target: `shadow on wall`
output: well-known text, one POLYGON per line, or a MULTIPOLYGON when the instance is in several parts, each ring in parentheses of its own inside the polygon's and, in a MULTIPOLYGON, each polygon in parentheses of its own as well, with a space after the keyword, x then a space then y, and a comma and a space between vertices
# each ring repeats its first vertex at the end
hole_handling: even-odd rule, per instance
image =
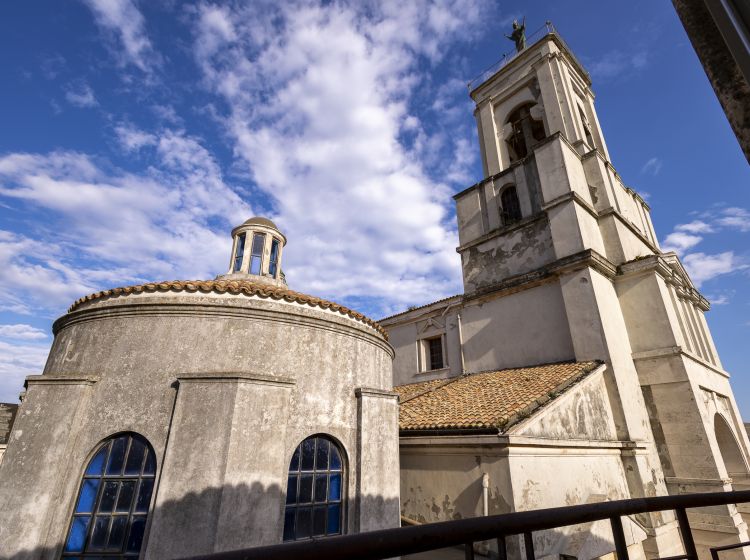
MULTIPOLYGON (((218 488, 209 488, 199 492, 190 492, 177 500, 168 500, 150 510, 142 550, 144 560, 176 558, 281 543, 284 519, 283 492, 279 486, 273 485, 267 488, 260 483, 228 485, 218 488)), ((364 530, 399 526, 399 499, 367 495, 358 499, 345 499, 342 526, 348 528, 346 533, 356 533, 361 525, 364 530)), ((49 534, 59 535, 55 545, 17 551, 3 550, 4 546, 0 542, 0 560, 59 560, 71 521, 70 516, 65 522, 65 527, 53 527, 49 534)))

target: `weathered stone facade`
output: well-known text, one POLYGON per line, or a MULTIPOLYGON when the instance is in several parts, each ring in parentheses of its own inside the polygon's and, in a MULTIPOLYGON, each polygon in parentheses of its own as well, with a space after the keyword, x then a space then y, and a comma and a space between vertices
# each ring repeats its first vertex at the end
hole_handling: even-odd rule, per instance
MULTIPOLYGON (((412 394, 415 382, 439 396, 437 381, 540 364, 601 361, 602 367, 567 390, 537 395, 536 406, 515 422, 470 426, 448 424, 413 430, 404 405, 401 418, 401 480, 402 514, 419 522, 617 499, 748 487, 750 447, 726 372, 722 368, 703 314, 709 304, 697 291, 675 254, 661 252, 646 202, 623 182, 612 165, 596 114, 589 76, 557 34, 549 34, 521 52, 472 91, 485 179, 455 196, 465 293, 382 320, 395 352, 394 379, 400 394, 412 394)), ((632 558, 666 557, 683 552, 671 512, 629 519, 626 531, 632 558)), ((615 550, 605 525, 567 528, 536 535, 535 550, 539 556, 563 554, 580 558, 595 558, 615 550)), ((748 540, 745 512, 732 506, 689 515, 699 548, 748 540)), ((472 408, 479 415, 492 399, 476 396, 472 408)), ((514 394, 526 394, 529 384, 520 380, 514 394)), ((453 400, 466 383, 449 386, 453 400)))
MULTIPOLYGON (((43 375, 31 376, 0 470, 0 556, 16 558, 59 558, 64 546, 69 550, 71 516, 81 508, 77 503, 82 475, 102 442, 119 433, 137 434, 150 444, 156 459, 155 481, 141 553, 141 558, 172 558, 281 542, 285 521, 285 501, 298 491, 289 489, 287 476, 299 443, 318 434, 337 447, 341 456, 341 526, 333 529, 347 533, 399 525, 397 397, 392 391, 392 351, 379 327, 359 314, 335 304, 291 291, 275 278, 268 282, 237 270, 231 279, 200 282, 171 282, 103 292, 81 300, 55 323, 53 345, 43 375)), ((270 232, 269 225, 255 223, 240 230, 270 232)), ((87 549, 96 539, 90 526, 86 537, 87 549)))

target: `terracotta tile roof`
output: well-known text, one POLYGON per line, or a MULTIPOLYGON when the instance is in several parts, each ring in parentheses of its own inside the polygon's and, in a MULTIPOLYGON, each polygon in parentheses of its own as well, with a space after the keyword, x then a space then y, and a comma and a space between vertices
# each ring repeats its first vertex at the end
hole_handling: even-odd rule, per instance
POLYGON ((400 412, 399 423, 401 431, 446 430, 492 430, 505 431, 512 425, 555 397, 561 392, 596 369, 602 362, 568 362, 463 375, 458 377, 398 386, 394 388, 400 398, 400 412))
POLYGON ((208 280, 206 281, 169 281, 132 286, 115 288, 98 292, 76 300, 68 310, 68 313, 72 312, 85 302, 111 297, 116 297, 131 294, 162 292, 205 292, 228 293, 234 295, 244 294, 245 295, 297 303, 334 311, 350 317, 369 326, 378 332, 384 339, 388 340, 387 331, 376 322, 362 314, 336 303, 280 287, 255 282, 248 280, 208 280))

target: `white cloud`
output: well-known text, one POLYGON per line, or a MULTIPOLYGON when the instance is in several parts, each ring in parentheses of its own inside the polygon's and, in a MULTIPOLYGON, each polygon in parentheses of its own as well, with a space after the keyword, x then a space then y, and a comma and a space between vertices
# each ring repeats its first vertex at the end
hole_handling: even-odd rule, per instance
POLYGON ((0 390, 0 402, 18 403, 18 395, 23 389, 24 379, 28 376, 42 373, 49 350, 49 344, 18 343, 0 340, 0 390))
POLYGON ((714 227, 704 221, 696 220, 685 224, 678 224, 675 228, 676 231, 686 232, 695 234, 702 233, 711 233, 715 232, 714 227))
POLYGON ((88 84, 81 82, 79 83, 70 85, 65 94, 66 100, 71 104, 77 107, 84 108, 96 107, 98 103, 93 91, 88 84))
POLYGON ((731 299, 734 294, 733 290, 732 292, 727 292, 712 294, 707 295, 707 299, 710 301, 711 305, 715 306, 726 305, 730 303, 731 299))
POLYGON ((732 207, 721 210, 721 216, 715 221, 720 225, 729 228, 736 229, 742 232, 750 232, 750 212, 742 208, 732 207))
POLYGON ((48 335, 44 330, 36 328, 27 324, 0 324, 0 337, 25 340, 41 340, 46 339, 48 335))
POLYGON ((586 65, 592 76, 599 80, 605 80, 623 77, 643 69, 648 65, 648 56, 646 51, 642 50, 635 52, 625 52, 621 50, 613 50, 603 55, 597 59, 589 61, 586 65))
POLYGON ((680 231, 675 231, 666 237, 662 244, 662 250, 666 252, 673 251, 681 255, 688 249, 698 244, 703 238, 700 236, 694 235, 680 231))
POLYGON ((128 173, 106 165, 102 167, 89 156, 72 152, 55 152, 48 154, 11 154, 0 158, 0 195, 10 202, 19 200, 51 213, 56 219, 36 225, 34 238, 0 231, 0 304, 19 313, 28 313, 31 308, 45 310, 57 315, 75 299, 96 290, 126 283, 177 278, 209 278, 224 271, 230 249, 229 230, 252 214, 251 210, 224 181, 218 165, 197 139, 176 131, 161 131, 151 147, 159 164, 143 174, 128 173))
POLYGON ((656 157, 652 157, 642 166, 641 173, 654 175, 654 176, 658 175, 663 165, 661 160, 656 157))
POLYGON ((156 144, 156 138, 154 134, 148 133, 131 125, 125 124, 120 124, 115 127, 115 132, 122 147, 128 152, 135 151, 146 146, 152 146, 156 144))
POLYGON ((427 82, 425 65, 437 63, 453 44, 468 37, 462 30, 481 26, 479 2, 465 1, 448 4, 427 2, 350 5, 303 2, 266 4, 264 9, 202 8, 195 22, 195 57, 203 72, 205 86, 223 97, 230 109, 224 121, 238 154, 246 161, 259 188, 272 200, 276 218, 289 238, 284 267, 292 286, 332 297, 376 298, 384 305, 420 303, 460 290, 460 265, 454 250, 457 242, 448 182, 466 180, 472 142, 459 138, 449 141, 423 133, 423 119, 409 107, 414 94, 427 82))
POLYGON ((685 256, 682 260, 692 280, 699 288, 704 282, 745 267, 741 265, 733 251, 727 251, 722 253, 710 255, 703 253, 693 253, 685 256))
POLYGON ((153 52, 152 46, 145 29, 145 21, 142 14, 132 0, 83 0, 93 12, 97 24, 105 30, 115 34, 123 47, 114 50, 119 53, 120 61, 124 64, 132 64, 144 72, 148 72, 158 60, 158 56, 153 52))

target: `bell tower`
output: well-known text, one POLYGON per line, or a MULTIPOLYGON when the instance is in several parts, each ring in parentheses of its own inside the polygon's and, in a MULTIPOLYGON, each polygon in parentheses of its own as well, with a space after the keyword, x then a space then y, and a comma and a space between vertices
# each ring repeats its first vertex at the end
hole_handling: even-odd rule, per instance
MULTIPOLYGON (((544 309, 564 308, 565 323, 555 330, 570 336, 573 360, 601 360, 607 364, 607 392, 615 418, 617 438, 640 451, 622 456, 631 497, 743 488, 750 483, 750 447, 727 375, 724 371, 703 314, 709 307, 675 254, 661 252, 646 201, 624 183, 612 164, 596 112, 590 77, 560 36, 549 27, 545 34, 517 44, 518 50, 469 85, 473 101, 485 179, 455 195, 464 286, 463 322, 469 323, 470 302, 510 299, 518 292, 534 293, 535 301, 543 301, 542 287, 553 293, 544 300, 544 309)), ((710 519, 691 514, 696 542, 702 551, 721 542, 745 542, 750 515, 728 508, 717 508, 710 519)), ((672 551, 675 526, 671 516, 650 516, 642 521, 650 535, 644 545, 650 556, 668 556, 672 551)), ((530 312, 498 313, 487 323, 506 321, 506 338, 534 323, 533 337, 548 318, 530 312)), ((512 358, 513 347, 507 347, 494 363, 471 368, 489 370, 512 358)))
POLYGON ((484 176, 483 180, 455 196, 465 292, 489 289, 496 284, 585 251, 593 251, 617 264, 660 252, 649 214, 650 208, 636 192, 625 186, 612 165, 596 112, 590 77, 560 36, 549 27, 547 33, 512 55, 470 84, 470 94, 476 105, 475 112, 484 176))

